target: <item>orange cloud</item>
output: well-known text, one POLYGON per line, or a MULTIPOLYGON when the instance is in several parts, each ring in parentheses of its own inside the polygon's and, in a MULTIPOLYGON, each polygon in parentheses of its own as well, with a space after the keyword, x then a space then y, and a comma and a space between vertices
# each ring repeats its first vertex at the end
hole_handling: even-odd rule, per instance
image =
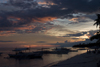
POLYGON ((60 45, 22 45, 19 47, 29 47, 33 48, 38 47, 42 48, 43 47, 58 47, 60 45))
POLYGON ((17 30, 19 29, 20 30, 31 30, 35 28, 37 26, 31 25, 30 26, 24 25, 24 27, 17 27, 13 29, 17 30))
POLYGON ((0 31, 0 33, 4 32, 5 31, 0 31))
POLYGON ((21 18, 10 16, 6 18, 8 19, 8 20, 12 22, 13 25, 16 25, 20 22, 18 21, 23 21, 23 19, 21 18))
POLYGON ((45 2, 38 2, 38 4, 44 5, 48 4, 45 2))
POLYGON ((54 21, 52 20, 57 19, 57 17, 45 17, 41 18, 36 18, 34 19, 33 17, 32 21, 35 22, 46 23, 48 21, 54 21))
POLYGON ((71 18, 73 19, 69 19, 69 21, 77 22, 78 18, 71 18))
MULTIPOLYGON (((35 18, 32 18, 32 20, 30 19, 30 21, 36 22, 45 23, 48 21, 53 21, 53 20, 58 18, 56 17, 51 17, 47 16, 49 17, 45 17, 37 18, 39 17, 35 18)), ((17 24, 19 21, 23 21, 22 22, 26 20, 26 19, 24 19, 17 17, 10 16, 6 18, 10 21, 12 21, 13 24, 17 24)), ((27 18, 27 20, 28 19, 30 18, 27 18)))
POLYGON ((46 3, 48 2, 38 2, 38 4, 45 5, 57 5, 54 3, 50 2, 46 3))
POLYGON ((77 37, 75 38, 80 38, 89 39, 89 35, 87 34, 83 34, 85 35, 77 37))
POLYGON ((69 42, 76 42, 85 41, 85 39, 80 38, 78 39, 71 39, 67 41, 69 42))
POLYGON ((10 36, 10 34, 15 34, 17 32, 13 31, 2 31, 4 32, 0 32, 0 36, 10 36))

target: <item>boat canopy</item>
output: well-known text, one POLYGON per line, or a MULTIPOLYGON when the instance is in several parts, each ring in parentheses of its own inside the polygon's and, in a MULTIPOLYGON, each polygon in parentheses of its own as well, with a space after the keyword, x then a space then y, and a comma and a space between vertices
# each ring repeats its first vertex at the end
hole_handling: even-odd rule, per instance
POLYGON ((13 50, 11 51, 18 51, 29 50, 29 48, 17 48, 13 50))

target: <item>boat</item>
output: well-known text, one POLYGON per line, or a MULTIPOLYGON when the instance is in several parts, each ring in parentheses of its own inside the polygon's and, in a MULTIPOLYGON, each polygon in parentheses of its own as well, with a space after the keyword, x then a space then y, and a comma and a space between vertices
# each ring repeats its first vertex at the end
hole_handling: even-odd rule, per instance
POLYGON ((8 54, 10 58, 22 59, 26 59, 26 58, 30 59, 35 58, 42 58, 43 53, 41 52, 30 52, 30 50, 29 48, 16 48, 15 50, 11 50, 15 52, 15 54, 8 54), (27 51, 28 49, 29 51, 27 51))
POLYGON ((71 50, 63 47, 61 47, 57 48, 57 47, 51 50, 60 51, 68 51, 71 50))
POLYGON ((59 48, 55 47, 57 48, 51 49, 53 50, 49 53, 54 54, 69 54, 67 53, 71 50, 63 47, 57 47, 59 48))

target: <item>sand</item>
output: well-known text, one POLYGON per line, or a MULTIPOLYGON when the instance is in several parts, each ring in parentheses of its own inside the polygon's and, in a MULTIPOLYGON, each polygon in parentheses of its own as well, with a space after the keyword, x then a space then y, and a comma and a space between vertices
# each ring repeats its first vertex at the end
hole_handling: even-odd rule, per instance
POLYGON ((49 67, 97 67, 97 63, 100 59, 100 54, 96 54, 90 53, 86 54, 88 53, 83 53, 85 54, 78 55, 64 61, 62 61, 58 63, 51 66, 49 67))

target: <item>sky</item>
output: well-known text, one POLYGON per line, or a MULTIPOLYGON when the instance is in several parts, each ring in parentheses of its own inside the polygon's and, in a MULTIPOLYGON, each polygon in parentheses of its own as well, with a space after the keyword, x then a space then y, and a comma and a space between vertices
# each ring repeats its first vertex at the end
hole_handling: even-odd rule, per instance
POLYGON ((62 0, 0 0, 0 48, 5 48, 3 47, 9 48, 14 47, 12 48, 25 47, 63 47, 70 47, 79 43, 91 43, 96 41, 90 41, 89 38, 94 35, 95 35, 96 31, 97 33, 98 27, 92 25, 96 22, 94 20, 98 17, 95 15, 100 13, 100 0, 62 0))

